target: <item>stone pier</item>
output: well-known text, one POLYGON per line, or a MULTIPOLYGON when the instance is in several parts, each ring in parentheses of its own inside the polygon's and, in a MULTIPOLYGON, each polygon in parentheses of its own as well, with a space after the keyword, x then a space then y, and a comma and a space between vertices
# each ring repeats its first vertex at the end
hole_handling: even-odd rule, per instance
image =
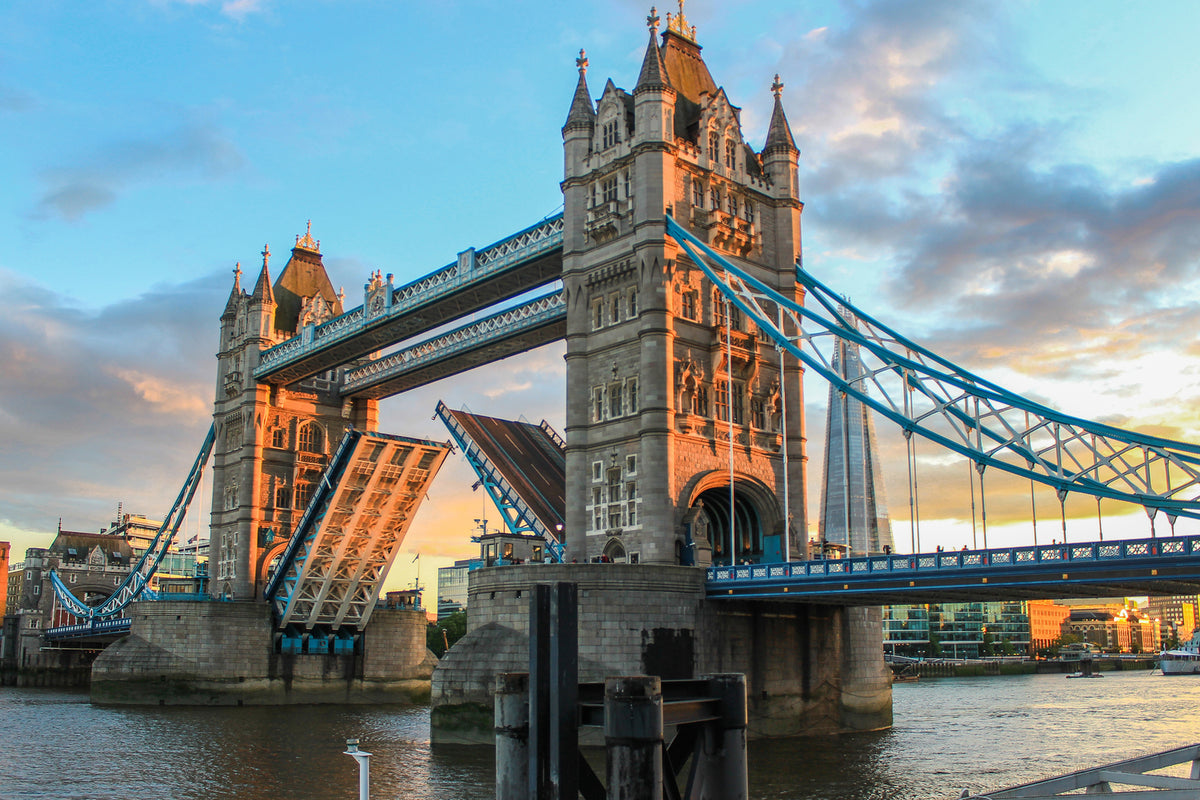
POLYGON ((429 695, 430 677, 435 659, 425 646, 426 619, 423 611, 376 608, 363 634, 361 652, 349 655, 315 654, 284 654, 276 652, 270 605, 257 602, 159 602, 140 602, 133 607, 131 634, 107 648, 92 666, 91 697, 96 703, 182 705, 269 705, 323 703, 394 703, 425 702, 429 695))
POLYGON ((645 674, 668 678, 689 678, 718 673, 745 673, 749 706, 749 735, 755 737, 837 733, 885 728, 891 725, 891 680, 882 655, 881 619, 878 610, 774 602, 709 600, 704 597, 704 571, 690 566, 590 564, 538 564, 498 567, 472 572, 469 585, 468 632, 437 665, 432 683, 432 734, 435 741, 493 742, 493 696, 497 672, 528 672, 528 619, 531 588, 540 583, 575 582, 579 588, 579 680, 600 681, 607 677, 645 674))

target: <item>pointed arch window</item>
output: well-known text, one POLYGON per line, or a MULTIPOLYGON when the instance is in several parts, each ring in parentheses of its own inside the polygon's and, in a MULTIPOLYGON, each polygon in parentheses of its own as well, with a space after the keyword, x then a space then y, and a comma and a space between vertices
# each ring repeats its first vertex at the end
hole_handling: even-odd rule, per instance
POLYGON ((301 452, 322 454, 324 451, 324 436, 322 428, 316 422, 309 422, 302 425, 299 430, 298 437, 298 450, 301 452))
POLYGON ((734 139, 730 138, 725 140, 725 163, 727 168, 734 169, 736 162, 736 143, 734 139))

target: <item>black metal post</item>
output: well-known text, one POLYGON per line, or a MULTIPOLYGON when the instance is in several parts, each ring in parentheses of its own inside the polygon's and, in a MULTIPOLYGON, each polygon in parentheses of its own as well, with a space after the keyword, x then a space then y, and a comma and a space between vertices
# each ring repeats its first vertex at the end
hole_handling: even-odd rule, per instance
POLYGON ((550 636, 551 588, 548 584, 536 585, 530 600, 530 641, 529 744, 528 797, 532 800, 551 800, 550 763, 550 703, 551 691, 550 656, 550 636))
POLYGON ((552 596, 552 622, 550 644, 550 674, 554 685, 550 698, 550 780, 555 800, 577 800, 579 791, 578 758, 578 652, 577 645, 578 597, 577 584, 560 582, 554 585, 552 596))

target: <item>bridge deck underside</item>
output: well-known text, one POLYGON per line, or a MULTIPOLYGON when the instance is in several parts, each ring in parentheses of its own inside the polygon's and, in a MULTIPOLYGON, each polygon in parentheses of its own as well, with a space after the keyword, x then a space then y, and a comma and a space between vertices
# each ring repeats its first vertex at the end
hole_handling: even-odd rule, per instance
POLYGON ((275 367, 267 363, 255 372, 257 380, 278 385, 285 385, 334 368, 428 332, 449 322, 478 312, 561 278, 562 252, 560 247, 514 265, 503 272, 482 274, 478 280, 440 290, 430 290, 420 297, 417 304, 372 318, 365 318, 358 329, 331 338, 327 344, 317 343, 275 367))
POLYGON ((362 432, 320 514, 314 516, 315 530, 299 530, 293 535, 306 537, 305 547, 299 549, 292 563, 282 566, 291 573, 284 581, 286 595, 276 602, 283 608, 279 615, 280 628, 295 625, 309 630, 321 624, 335 630, 345 627, 361 629, 367 622, 387 574, 430 484, 448 453, 447 445, 362 432))
POLYGON ((366 374, 374 365, 367 365, 348 372, 344 395, 348 397, 381 399, 408 391, 480 366, 488 364, 563 339, 566 334, 566 309, 560 313, 540 320, 537 326, 497 332, 479 338, 467 346, 443 349, 430 355, 412 359, 410 363, 405 363, 405 351, 395 354, 397 366, 379 370, 375 375, 366 374))
POLYGON ((1184 595, 1200 593, 1200 537, 1182 537, 1157 541, 1141 540, 1063 545, 939 554, 877 556, 784 564, 748 565, 710 568, 707 595, 713 599, 755 598, 849 606, 895 605, 940 602, 979 602, 1137 595, 1184 595))
POLYGON ((529 423, 516 422, 451 410, 450 413, 549 531, 554 531, 565 521, 565 454, 543 429, 529 423))

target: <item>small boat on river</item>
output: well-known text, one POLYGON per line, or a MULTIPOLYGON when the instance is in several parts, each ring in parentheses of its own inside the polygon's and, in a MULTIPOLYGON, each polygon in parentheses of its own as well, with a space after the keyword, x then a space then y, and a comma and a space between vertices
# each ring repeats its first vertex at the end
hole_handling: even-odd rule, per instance
POLYGON ((1161 652, 1158 659, 1159 667, 1164 675, 1200 675, 1200 629, 1193 632, 1192 638, 1178 648, 1161 652))

